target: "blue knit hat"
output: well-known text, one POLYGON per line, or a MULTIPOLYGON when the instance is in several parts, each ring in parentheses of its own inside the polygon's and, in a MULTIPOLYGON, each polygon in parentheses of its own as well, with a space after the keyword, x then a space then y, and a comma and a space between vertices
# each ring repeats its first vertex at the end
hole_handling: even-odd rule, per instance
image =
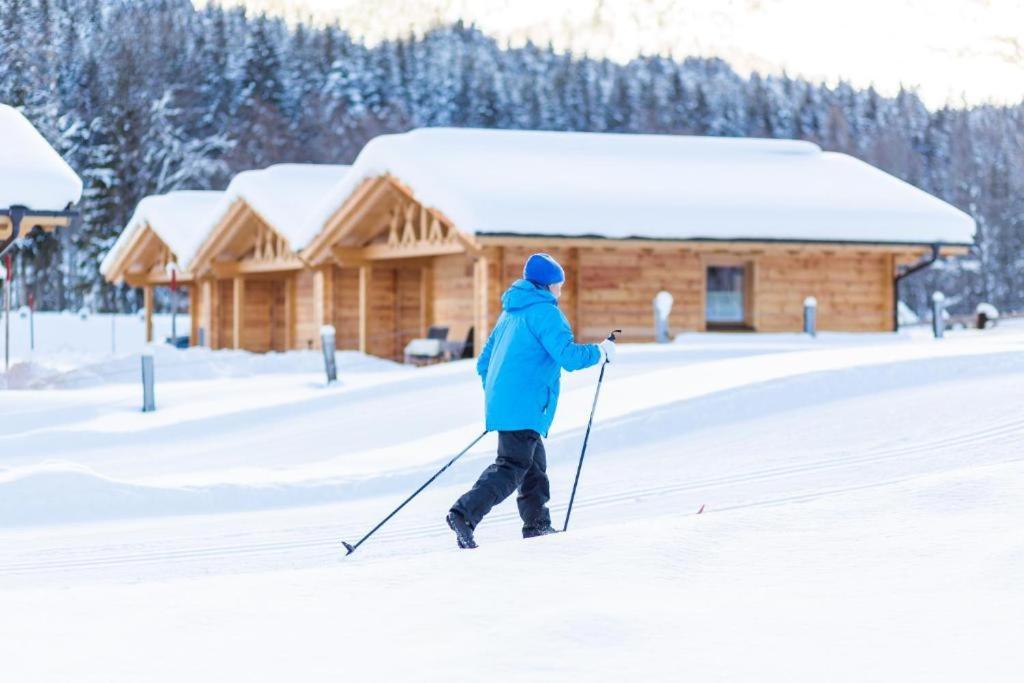
POLYGON ((564 282, 565 276, 563 268, 549 255, 545 253, 535 253, 528 258, 524 267, 523 277, 539 285, 546 286, 558 283, 564 282))

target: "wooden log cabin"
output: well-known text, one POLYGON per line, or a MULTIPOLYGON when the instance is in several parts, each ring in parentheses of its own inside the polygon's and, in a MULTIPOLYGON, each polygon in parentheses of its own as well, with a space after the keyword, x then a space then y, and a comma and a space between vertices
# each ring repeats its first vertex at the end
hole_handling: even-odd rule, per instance
MULTIPOLYGON (((398 360, 406 343, 436 324, 449 327, 449 339, 486 336, 500 313, 502 292, 519 276, 526 257, 537 250, 553 254, 567 270, 560 306, 582 341, 595 341, 619 327, 625 341, 651 341, 654 333, 652 299, 662 289, 676 300, 669 323, 674 332, 728 330, 789 332, 801 330, 804 297, 817 298, 819 330, 875 332, 894 329, 899 277, 912 266, 940 256, 966 253, 973 240, 975 222, 961 211, 861 161, 800 141, 460 129, 422 129, 371 139, 351 168, 286 165, 238 175, 228 188, 185 270, 193 280, 193 337, 213 347, 262 351, 318 347, 320 325, 334 324, 338 346, 398 360)), ((106 273, 146 285, 156 281, 127 273, 159 271, 159 264, 138 256, 131 267, 106 273)))
POLYGON ((674 331, 742 330, 784 333, 801 330, 804 297, 817 297, 819 330, 866 331, 893 330, 899 274, 932 255, 962 255, 973 241, 974 221, 966 214, 916 188, 851 157, 823 151, 812 143, 793 141, 457 129, 422 129, 372 140, 314 217, 316 235, 300 255, 323 279, 321 307, 345 340, 357 340, 356 347, 374 355, 398 358, 405 343, 433 324, 448 325, 454 338, 489 332, 501 310, 500 295, 519 276, 526 257, 537 250, 553 254, 566 268, 567 279, 560 305, 581 341, 599 341, 612 327, 624 329, 624 341, 653 340, 652 297, 664 289, 676 299, 670 322, 674 331))
MULTIPOLYGON (((153 341, 153 317, 156 288, 170 286, 172 281, 171 267, 177 269, 175 280, 190 296, 190 311, 194 311, 194 277, 188 265, 207 232, 209 218, 217 205, 223 200, 223 193, 212 191, 179 191, 145 197, 139 202, 131 219, 101 263, 100 272, 110 282, 127 284, 143 289, 144 297, 146 341, 153 341)), ((192 343, 198 343, 198 336, 193 319, 192 343)))
POLYGON ((279 164, 264 169, 240 173, 231 181, 206 237, 189 266, 197 280, 194 325, 209 333, 207 345, 213 348, 232 348, 260 352, 312 348, 319 345, 319 331, 324 319, 315 313, 313 304, 316 276, 298 254, 309 239, 307 214, 346 173, 348 167, 339 165, 279 164))

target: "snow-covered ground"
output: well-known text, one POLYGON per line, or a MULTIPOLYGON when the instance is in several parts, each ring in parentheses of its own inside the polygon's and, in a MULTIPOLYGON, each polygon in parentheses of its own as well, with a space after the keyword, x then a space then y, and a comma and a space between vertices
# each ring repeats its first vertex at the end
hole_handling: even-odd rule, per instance
MULTIPOLYGON (((478 529, 479 551, 459 552, 442 518, 447 508, 494 455, 490 435, 353 555, 345 559, 339 540, 355 541, 482 429, 481 390, 470 361, 414 370, 352 353, 338 354, 340 383, 325 387, 317 353, 252 354, 157 348, 157 412, 142 414, 136 353, 112 357, 54 351, 44 367, 66 365, 0 395, 0 681, 364 680, 563 680, 1018 681, 1024 668, 1024 594, 1018 584, 1024 568, 1024 325, 1006 324, 988 331, 959 330, 936 342, 920 332, 902 335, 682 335, 674 345, 625 345, 607 373, 569 534, 520 540, 514 500, 497 508, 478 529)), ((564 376, 563 398, 548 444, 554 517, 564 514, 598 370, 564 376)))

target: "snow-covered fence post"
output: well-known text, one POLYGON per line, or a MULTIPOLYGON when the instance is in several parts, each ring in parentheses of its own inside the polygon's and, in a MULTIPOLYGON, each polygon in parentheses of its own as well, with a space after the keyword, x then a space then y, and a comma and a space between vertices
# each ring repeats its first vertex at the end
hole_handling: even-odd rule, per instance
POLYGON ((816 298, 812 296, 807 296, 803 303, 803 324, 804 332, 812 337, 816 337, 816 315, 817 303, 816 298))
POLYGON ((943 338, 945 325, 944 317, 945 297, 941 291, 935 291, 932 296, 932 301, 933 333, 935 338, 939 339, 943 338))
POLYGON ((324 325, 321 329, 321 339, 327 383, 329 384, 337 379, 336 363, 335 356, 335 328, 331 325, 324 325))
POLYGON ((664 290, 657 293, 653 300, 653 304, 655 323, 655 338, 658 343, 668 343, 670 340, 670 334, 668 324, 668 320, 674 301, 672 294, 664 290))
POLYGON ((142 353, 141 360, 141 365, 143 389, 143 412, 150 412, 155 411, 155 394, 154 359, 152 349, 147 349, 142 353))

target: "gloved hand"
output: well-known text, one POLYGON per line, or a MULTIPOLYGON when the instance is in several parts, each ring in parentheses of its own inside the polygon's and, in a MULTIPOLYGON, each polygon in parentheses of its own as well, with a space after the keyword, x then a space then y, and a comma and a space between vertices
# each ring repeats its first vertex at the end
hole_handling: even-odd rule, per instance
POLYGON ((614 362, 616 355, 616 343, 610 339, 606 339, 598 345, 601 352, 603 361, 609 363, 614 362))

